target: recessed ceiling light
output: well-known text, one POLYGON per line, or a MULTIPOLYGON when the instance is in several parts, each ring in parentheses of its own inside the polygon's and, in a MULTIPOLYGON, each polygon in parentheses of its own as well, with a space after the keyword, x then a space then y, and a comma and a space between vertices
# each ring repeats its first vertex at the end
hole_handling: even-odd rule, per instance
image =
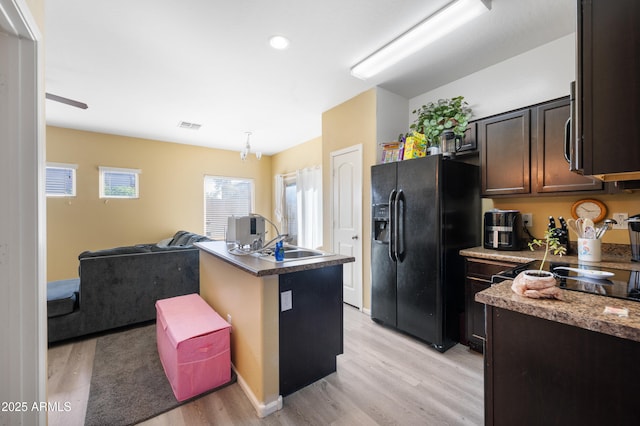
POLYGON ((286 37, 278 35, 277 35, 270 37, 269 42, 270 46, 275 49, 282 50, 286 49, 289 46, 290 42, 286 37))

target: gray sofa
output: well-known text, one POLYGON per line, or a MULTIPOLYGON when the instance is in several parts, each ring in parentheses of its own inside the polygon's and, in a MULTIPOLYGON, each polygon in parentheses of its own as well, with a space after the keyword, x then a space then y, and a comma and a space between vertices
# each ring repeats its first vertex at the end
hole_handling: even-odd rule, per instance
POLYGON ((48 283, 48 339, 50 343, 156 319, 155 302, 161 299, 199 292, 199 250, 192 245, 198 241, 208 241, 207 237, 180 230, 173 237, 156 244, 146 244, 80 253, 79 258, 79 278, 48 283))

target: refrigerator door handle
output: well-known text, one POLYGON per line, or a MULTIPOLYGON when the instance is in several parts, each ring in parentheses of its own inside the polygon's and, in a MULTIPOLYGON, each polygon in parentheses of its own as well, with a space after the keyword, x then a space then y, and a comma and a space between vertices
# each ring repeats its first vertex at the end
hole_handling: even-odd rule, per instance
POLYGON ((396 191, 395 189, 390 192, 388 206, 389 204, 389 227, 390 231, 388 249, 388 254, 391 261, 396 262, 395 251, 395 236, 396 232, 395 227, 395 216, 394 212, 395 204, 396 191))
POLYGON ((401 259, 404 254, 404 205, 406 201, 405 199, 403 190, 399 190, 395 198, 395 227, 394 231, 395 245, 395 256, 398 261, 401 261, 401 259))

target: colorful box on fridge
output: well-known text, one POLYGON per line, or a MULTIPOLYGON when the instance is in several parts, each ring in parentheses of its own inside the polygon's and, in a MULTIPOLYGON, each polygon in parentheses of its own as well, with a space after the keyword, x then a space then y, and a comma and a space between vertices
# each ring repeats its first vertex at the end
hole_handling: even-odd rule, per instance
POLYGON ((404 146, 404 154, 403 159, 409 159, 422 157, 426 156, 426 140, 415 135, 407 137, 404 146))
POLYGON ((158 348, 160 359, 177 401, 183 401, 231 381, 230 340, 230 325, 222 318, 197 294, 190 294, 156 301, 157 318, 156 331, 158 348))

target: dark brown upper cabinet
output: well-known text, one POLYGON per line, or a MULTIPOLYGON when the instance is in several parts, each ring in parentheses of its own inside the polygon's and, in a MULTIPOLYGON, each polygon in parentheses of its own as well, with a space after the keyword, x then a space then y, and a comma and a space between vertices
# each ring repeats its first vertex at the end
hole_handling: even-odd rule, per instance
POLYGON ((480 147, 481 181, 482 195, 488 197, 504 195, 520 195, 530 193, 530 109, 523 109, 518 111, 507 113, 485 119, 478 122, 478 140, 480 147))
POLYGON ((496 197, 578 193, 588 191, 603 191, 604 187, 602 182, 591 177, 582 176, 571 172, 564 155, 564 145, 570 111, 570 101, 567 97, 480 120, 478 124, 478 139, 481 151, 482 195, 486 197, 496 197))
POLYGON ((586 175, 597 175, 606 180, 640 179, 640 133, 636 128, 640 110, 640 0, 578 0, 577 44, 576 119, 574 125, 576 137, 572 138, 572 158, 578 170, 586 175))
POLYGON ((477 122, 470 122, 465 130, 461 141, 456 146, 457 151, 462 153, 467 152, 473 152, 477 150, 477 122))
POLYGON ((570 99, 566 98, 539 105, 533 109, 533 124, 532 145, 536 150, 536 178, 535 193, 550 193, 580 191, 597 191, 603 189, 603 182, 593 178, 579 175, 570 171, 568 163, 564 156, 564 142, 567 129, 567 122, 570 116, 570 99))

